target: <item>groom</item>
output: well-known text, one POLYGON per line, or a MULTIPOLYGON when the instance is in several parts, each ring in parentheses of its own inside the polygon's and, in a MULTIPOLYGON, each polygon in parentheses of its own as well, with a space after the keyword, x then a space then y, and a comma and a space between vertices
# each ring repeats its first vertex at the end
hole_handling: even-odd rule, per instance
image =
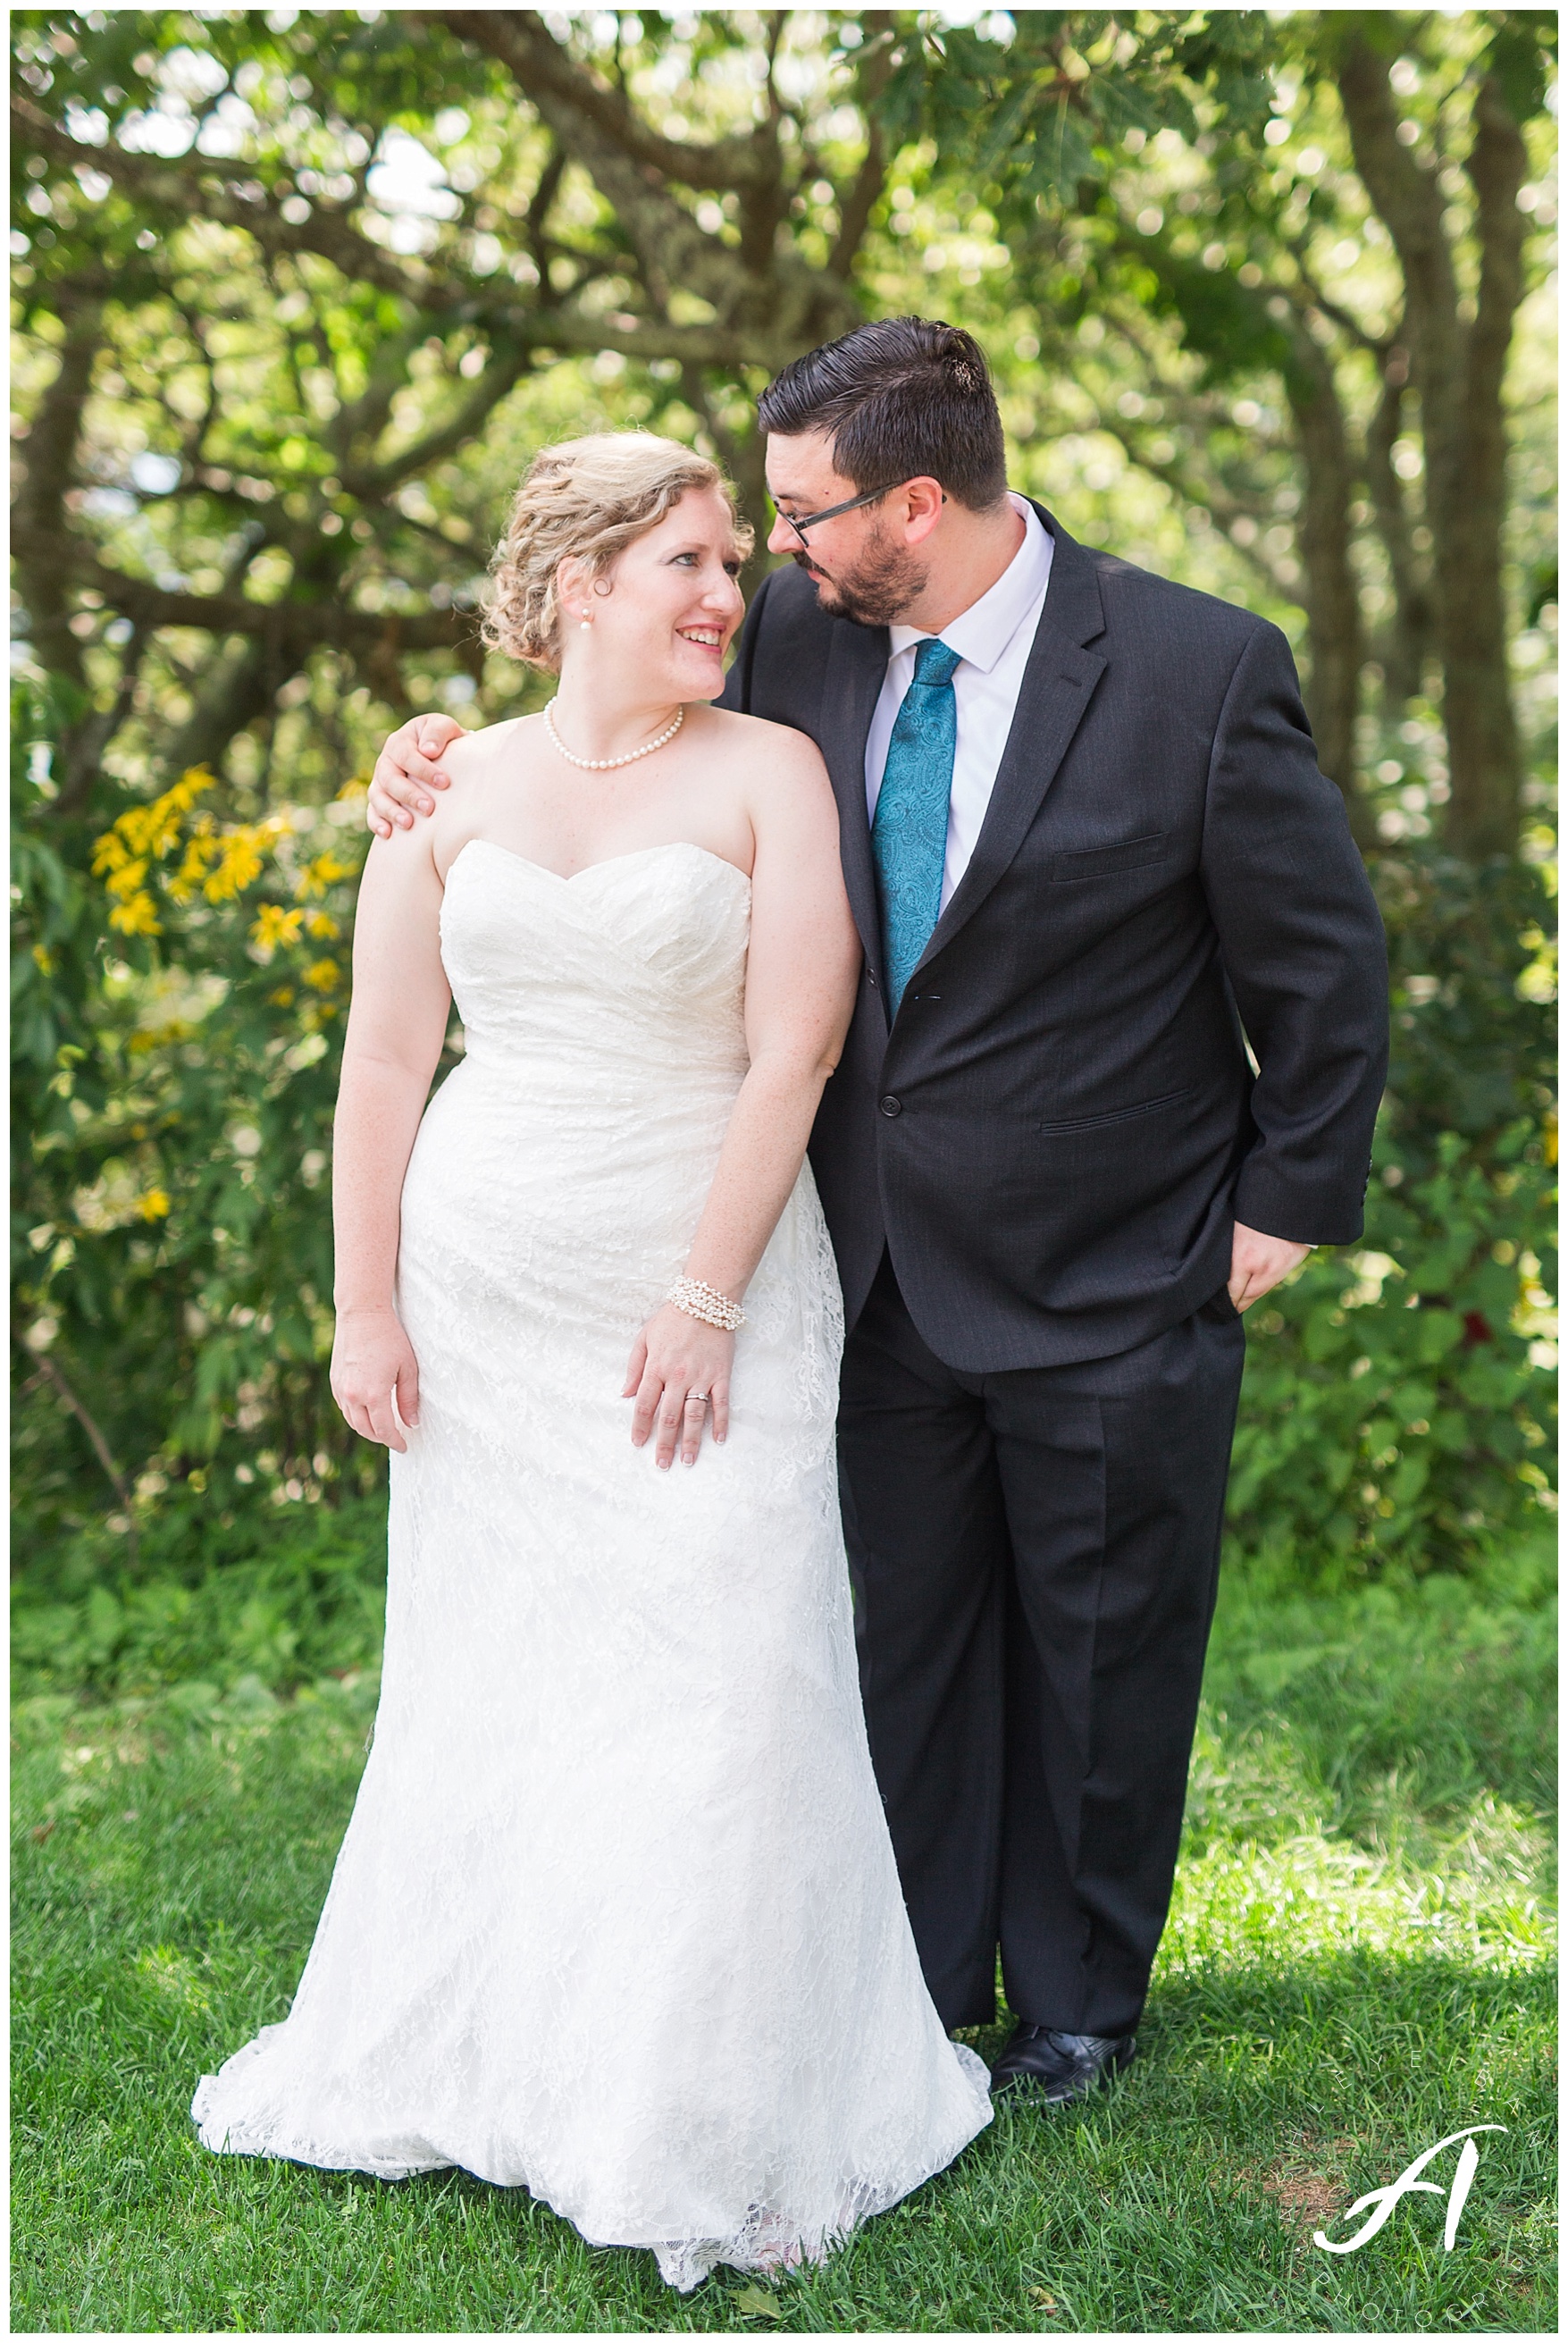
MULTIPOLYGON (((1356 1239, 1386 1058, 1386 974, 1381 923, 1337 789, 1319 773, 1285 639, 1268 622, 1077 544, 1044 508, 1006 489, 1002 427, 981 351, 958 328, 909 317, 871 324, 792 363, 759 401, 779 568, 756 592, 721 704, 802 729, 820 747, 839 799, 844 876, 866 955, 857 1010, 809 1148, 845 1292, 839 1468, 869 1743, 927 1984, 949 2029, 994 2023, 997 1951, 1015 2027, 993 2081, 1068 2101, 1127 2063, 1170 1899, 1217 1564, 1247 1309, 1320 1244, 1356 1239)), ((377 764, 372 817, 417 803, 432 774, 405 726, 377 764)))

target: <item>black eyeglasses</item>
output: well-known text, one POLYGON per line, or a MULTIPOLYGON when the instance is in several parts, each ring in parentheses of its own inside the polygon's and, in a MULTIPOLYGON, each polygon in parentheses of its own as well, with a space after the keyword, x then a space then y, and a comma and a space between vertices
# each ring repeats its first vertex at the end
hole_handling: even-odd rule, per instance
POLYGON ((799 519, 782 510, 773 499, 775 511, 779 518, 796 533, 804 550, 809 550, 806 535, 808 529, 827 520, 871 503, 901 483, 894 482, 863 493, 836 505, 819 510, 799 519))

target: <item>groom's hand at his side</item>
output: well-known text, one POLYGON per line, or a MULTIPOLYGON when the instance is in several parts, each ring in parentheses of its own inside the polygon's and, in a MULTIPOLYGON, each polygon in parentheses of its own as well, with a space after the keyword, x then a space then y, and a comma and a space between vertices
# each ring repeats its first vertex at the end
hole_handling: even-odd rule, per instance
POLYGON ((1241 1312, 1268 1292, 1304 1260, 1312 1247, 1307 1244, 1270 1236, 1238 1222, 1234 1224, 1231 1265, 1226 1287, 1233 1305, 1241 1312))
POLYGON ((409 719, 386 740, 373 770, 367 809, 367 826, 383 838, 391 837, 393 827, 410 828, 416 813, 428 815, 434 811, 432 790, 448 788, 450 779, 437 761, 452 741, 464 736, 465 728, 449 716, 434 712, 409 719))

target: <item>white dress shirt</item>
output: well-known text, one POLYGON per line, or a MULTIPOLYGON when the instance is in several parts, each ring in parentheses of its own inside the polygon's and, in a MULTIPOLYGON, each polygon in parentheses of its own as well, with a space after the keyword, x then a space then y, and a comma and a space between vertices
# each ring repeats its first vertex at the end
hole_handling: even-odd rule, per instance
MULTIPOLYGON (((1030 504, 1010 490, 1010 500, 1025 519, 1025 538, 1007 568, 989 590, 942 630, 939 639, 960 658, 952 678, 957 712, 957 736, 940 907, 944 909, 968 865, 990 802, 998 768, 1012 723, 1022 677, 1042 609, 1050 570, 1054 543, 1030 504)), ((865 763, 868 818, 873 818, 898 709, 913 679, 918 645, 930 637, 921 629, 894 623, 890 628, 891 653, 867 739, 865 763)))

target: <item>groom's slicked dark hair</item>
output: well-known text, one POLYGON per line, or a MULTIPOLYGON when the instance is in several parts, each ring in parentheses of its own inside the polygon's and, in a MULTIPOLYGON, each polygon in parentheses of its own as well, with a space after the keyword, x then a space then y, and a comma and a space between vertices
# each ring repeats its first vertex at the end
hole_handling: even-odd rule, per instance
POLYGON ((1005 451, 1001 422, 984 354, 970 334, 943 322, 909 316, 866 324, 839 339, 808 352, 787 366, 758 402, 761 429, 787 437, 817 430, 830 434, 834 468, 860 491, 923 476, 936 478, 955 499, 973 510, 994 507, 1006 489, 1005 451))

